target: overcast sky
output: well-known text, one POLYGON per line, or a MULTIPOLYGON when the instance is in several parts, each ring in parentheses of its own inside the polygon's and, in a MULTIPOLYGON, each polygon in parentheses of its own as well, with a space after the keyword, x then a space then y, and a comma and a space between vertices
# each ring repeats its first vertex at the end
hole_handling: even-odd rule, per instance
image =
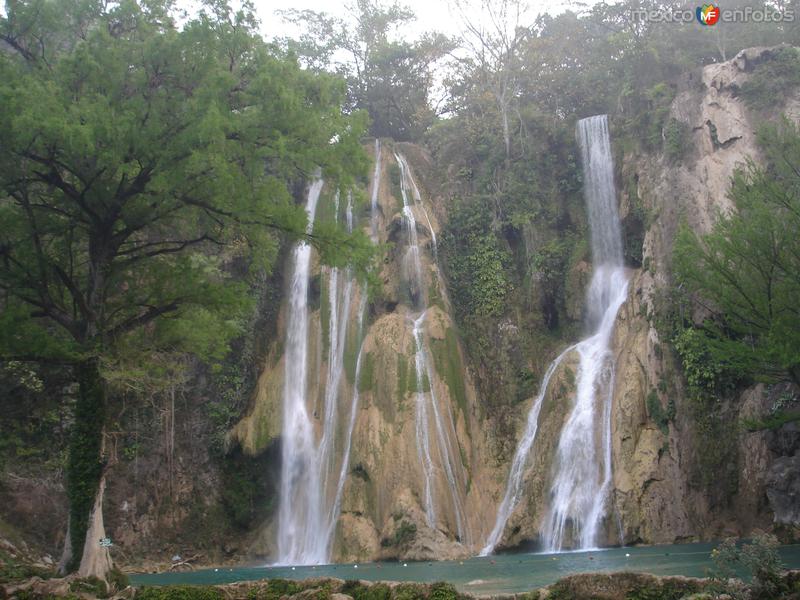
MULTIPOLYGON (((263 34, 269 38, 280 36, 291 35, 295 32, 287 28, 275 14, 276 10, 295 8, 300 10, 307 9, 343 16, 346 12, 347 1, 305 0, 254 0, 257 13, 261 21, 263 34)), ((400 4, 408 6, 417 16, 417 21, 405 30, 413 37, 423 32, 434 30, 453 35, 463 30, 458 14, 449 9, 450 0, 399 0, 400 4)), ((552 0, 533 0, 528 2, 530 19, 523 20, 523 24, 530 24, 536 14, 547 12, 559 14, 575 3, 552 0)), ((383 4, 389 4, 392 0, 384 0, 383 4)))

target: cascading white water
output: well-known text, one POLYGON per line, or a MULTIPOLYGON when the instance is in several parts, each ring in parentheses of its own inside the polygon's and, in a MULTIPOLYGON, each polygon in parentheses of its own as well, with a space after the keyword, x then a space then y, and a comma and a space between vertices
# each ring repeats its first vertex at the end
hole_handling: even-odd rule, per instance
POLYGON ((377 242, 378 236, 378 200, 380 185, 381 163, 381 148, 380 139, 376 137, 374 146, 375 148, 375 164, 372 182, 371 205, 371 238, 373 243, 377 242))
POLYGON ((601 524, 605 514, 612 474, 611 453, 611 408, 614 378, 614 364, 609 345, 617 314, 627 295, 627 278, 624 270, 622 242, 613 177, 613 165, 607 119, 604 114, 579 121, 576 129, 581 152, 584 176, 584 191, 590 223, 594 271, 587 298, 588 324, 595 331, 592 336, 578 344, 579 363, 573 409, 561 433, 555 460, 556 474, 552 484, 549 510, 542 529, 543 544, 548 551, 561 551, 566 545, 584 549, 597 547, 601 524))
MULTIPOLYGON (((308 384, 308 291, 311 249, 306 243, 299 243, 293 251, 292 276, 289 298, 283 403, 284 415, 282 438, 283 461, 278 526, 278 564, 321 564, 329 561, 332 543, 341 508, 341 501, 348 470, 352 436, 355 425, 359 398, 358 385, 361 369, 363 347, 359 348, 346 432, 341 451, 341 463, 336 464, 336 437, 343 394, 344 356, 348 333, 352 300, 355 292, 360 296, 355 334, 359 340, 363 340, 363 322, 366 311, 366 290, 357 284, 351 267, 328 269, 328 289, 329 309, 327 367, 323 397, 322 428, 319 445, 315 443, 313 423, 309 415, 308 384)), ((376 139, 375 148, 376 171, 373 182, 371 228, 377 240, 377 193, 380 183, 380 143, 376 139)), ((312 230, 316 208, 323 182, 317 179, 310 188, 306 209, 309 218, 308 233, 312 230)), ((345 214, 347 231, 352 232, 354 228, 352 193, 348 193, 345 214)), ((339 193, 335 198, 335 220, 339 218, 339 193)))
MULTIPOLYGON (((306 242, 299 242, 294 249, 292 259, 293 268, 289 292, 288 318, 285 351, 285 364, 283 405, 281 488, 278 521, 278 562, 285 564, 312 564, 324 561, 324 551, 317 543, 318 533, 321 529, 323 515, 320 509, 323 493, 316 461, 317 456, 313 425, 306 404, 308 384, 308 301, 311 248, 306 242)), ((320 178, 310 186, 306 207, 309 222, 307 232, 312 230, 318 200, 323 184, 320 178)))
POLYGON ((505 496, 498 511, 497 520, 481 554, 490 554, 498 542, 508 519, 519 501, 524 467, 535 438, 541 406, 550 378, 564 357, 571 351, 577 351, 579 358, 575 397, 571 399, 570 414, 562 431, 556 453, 555 466, 548 511, 540 534, 546 551, 562 551, 568 533, 570 546, 585 549, 596 547, 611 484, 611 441, 610 428, 614 367, 609 344, 616 316, 627 295, 627 279, 623 265, 622 244, 613 177, 613 164, 606 115, 582 119, 577 125, 577 138, 581 150, 584 175, 584 193, 590 223, 594 269, 587 297, 588 327, 594 334, 563 352, 548 368, 539 393, 529 414, 528 424, 513 461, 505 496))
MULTIPOLYGON (((340 387, 344 372, 344 357, 352 294, 355 283, 351 267, 346 267, 343 271, 334 266, 329 272, 329 315, 328 364, 324 397, 323 431, 318 450, 317 466, 322 483, 323 501, 327 503, 330 487, 329 477, 336 473, 334 443, 338 419, 338 403, 342 391, 340 387)), ((340 474, 336 484, 336 494, 327 515, 327 523, 325 528, 319 535, 318 544, 323 548, 326 561, 329 554, 335 523, 338 518, 337 500, 344 483, 340 474)), ((352 193, 348 193, 346 212, 346 226, 349 233, 353 228, 352 203, 352 193)), ((349 461, 350 436, 346 436, 344 444, 345 461, 349 461)), ((335 219, 338 223, 339 203, 339 196, 337 192, 335 204, 335 219)), ((360 337, 361 314, 359 314, 358 334, 360 337)), ((346 471, 347 462, 343 462, 342 467, 346 471)), ((326 506, 322 505, 319 510, 325 511, 326 506)))
POLYGON ((412 333, 415 343, 415 372, 416 376, 415 417, 415 427, 418 455, 423 473, 423 499, 427 525, 432 528, 437 527, 437 512, 435 502, 435 470, 440 467, 444 472, 452 505, 458 539, 467 544, 461 497, 461 490, 463 478, 463 465, 456 460, 450 439, 455 437, 455 427, 452 413, 448 409, 446 422, 440 409, 433 385, 433 374, 424 332, 424 325, 427 312, 427 302, 426 285, 423 273, 414 207, 409 203, 409 190, 413 191, 416 207, 423 212, 429 225, 435 253, 435 235, 407 163, 402 155, 395 153, 395 158, 401 172, 401 193, 403 204, 403 224, 407 237, 406 250, 403 260, 403 272, 410 291, 412 309, 420 313, 412 322, 412 333), (438 460, 438 467, 431 452, 431 419, 433 424, 438 460))
POLYGON ((557 357, 549 366, 545 374, 538 394, 534 401, 528 416, 525 432, 516 450, 509 475, 503 500, 499 506, 495 524, 479 556, 486 556, 491 554, 499 541, 509 517, 518 504, 522 490, 522 483, 525 466, 538 429, 538 418, 547 389, 551 378, 562 361, 576 346, 570 346, 557 357))

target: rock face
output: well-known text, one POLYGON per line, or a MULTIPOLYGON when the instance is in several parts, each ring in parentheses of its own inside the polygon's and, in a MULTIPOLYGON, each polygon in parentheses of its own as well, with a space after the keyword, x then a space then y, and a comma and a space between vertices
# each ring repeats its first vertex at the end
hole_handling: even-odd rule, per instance
MULTIPOLYGON (((682 220, 698 234, 709 232, 717 218, 733 209, 727 196, 733 172, 750 158, 758 162, 762 157, 756 141, 757 121, 737 95, 756 63, 768 59, 772 49, 757 48, 743 51, 729 62, 712 65, 683 78, 669 114, 690 132, 681 162, 675 165, 662 156, 624 156, 622 167, 623 191, 621 205, 623 214, 637 202, 654 217, 644 236, 644 269, 633 273, 628 300, 618 316, 614 347, 618 362, 613 412, 614 509, 623 527, 618 541, 657 543, 731 535, 746 535, 756 528, 769 528, 773 522, 797 525, 796 496, 797 457, 783 456, 767 445, 770 434, 741 432, 736 425, 741 418, 767 413, 767 390, 762 386, 753 387, 723 407, 731 426, 718 443, 732 446, 733 476, 726 479, 735 486, 722 503, 709 483, 697 482, 697 463, 703 434, 694 421, 669 340, 661 340, 654 324, 661 296, 670 290, 673 240, 682 220)), ((783 111, 796 120, 797 91, 788 98, 783 111)), ((721 472, 716 485, 723 486, 721 472)))
MULTIPOLYGON (((338 561, 400 558, 412 560, 456 558, 474 554, 490 529, 492 515, 486 509, 502 483, 482 461, 492 434, 479 427, 480 407, 463 363, 463 354, 449 309, 447 293, 436 262, 435 237, 438 227, 436 216, 426 197, 421 178, 415 178, 423 206, 414 206, 421 259, 423 291, 406 286, 407 257, 398 166, 392 151, 403 152, 410 160, 412 173, 425 170, 426 153, 413 146, 383 144, 375 220, 378 242, 389 243, 380 275, 383 287, 369 300, 361 338, 356 333, 362 288, 358 287, 352 300, 344 356, 345 374, 340 385, 334 462, 337 475, 347 440, 351 444, 331 559, 338 561), (428 350, 431 378, 426 377, 422 388, 432 391, 443 425, 440 431, 430 421, 433 470, 431 496, 436 509, 434 522, 429 524, 425 508, 425 477, 420 457, 417 426, 416 342, 411 330, 414 321, 420 314, 413 301, 422 293, 428 298, 422 334, 428 350), (451 473, 444 468, 441 446, 448 446, 452 454, 451 473), (358 398, 352 435, 347 439, 353 398, 358 398), (460 517, 463 535, 458 537, 460 517)), ((284 368, 281 347, 283 331, 279 333, 265 363, 250 411, 230 432, 229 441, 254 456, 276 442, 280 432, 284 368)), ((313 272, 311 289, 322 290, 318 298, 310 298, 309 353, 309 412, 316 416, 319 429, 328 363, 326 334, 331 313, 330 293, 326 293, 331 270, 317 266, 313 272)), ((257 554, 271 554, 276 522, 266 522, 250 552, 257 554)), ((369 210, 366 206, 356 224, 371 230, 369 210)), ((316 219, 334 199, 323 191, 316 219)))

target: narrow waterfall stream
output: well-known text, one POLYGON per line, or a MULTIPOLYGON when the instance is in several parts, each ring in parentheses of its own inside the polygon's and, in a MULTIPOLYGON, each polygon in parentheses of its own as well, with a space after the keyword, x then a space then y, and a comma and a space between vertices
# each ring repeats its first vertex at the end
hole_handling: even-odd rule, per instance
POLYGON ((577 124, 577 138, 581 150, 584 178, 584 191, 591 232, 591 244, 594 269, 586 300, 587 324, 593 335, 564 351, 547 369, 539 394, 531 407, 525 432, 513 460, 504 498, 499 509, 495 525, 481 554, 490 554, 500 540, 507 521, 519 502, 526 462, 535 439, 541 407, 551 377, 564 358, 572 351, 578 352, 579 361, 575 395, 569 399, 569 416, 562 430, 557 449, 547 512, 541 530, 543 547, 555 553, 567 547, 585 549, 597 547, 611 484, 611 413, 614 373, 614 364, 609 345, 617 313, 627 297, 627 278, 624 270, 621 233, 613 177, 613 165, 607 119, 605 114, 580 120, 577 124))
MULTIPOLYGON (((329 311, 327 361, 322 399, 322 415, 311 415, 308 410, 315 402, 308 396, 309 322, 308 293, 310 280, 311 249, 304 241, 295 246, 292 256, 292 276, 289 292, 283 408, 281 492, 278 514, 278 565, 315 565, 329 562, 337 522, 339 518, 359 400, 358 384, 362 361, 363 324, 367 301, 366 288, 358 283, 350 267, 322 269, 327 275, 329 311), (352 393, 346 393, 349 388, 344 383, 344 356, 348 338, 355 335, 359 345, 352 393), (347 415, 346 434, 340 437, 342 448, 336 448, 337 432, 342 426, 339 416, 340 411, 347 415), (359 298, 354 328, 351 322, 351 307, 355 297, 359 298), (321 432, 317 445, 314 421, 319 416, 321 432)), ((374 175, 370 225, 375 239, 377 235, 377 198, 380 181, 380 141, 375 142, 376 171, 374 175)), ((312 230, 323 181, 319 178, 310 186, 306 208, 309 221, 307 232, 312 230)), ((348 191, 344 222, 348 232, 354 231, 353 194, 348 191)), ((340 210, 340 195, 335 195, 334 218, 338 223, 340 210)))
MULTIPOLYGON (((313 424, 306 403, 308 388, 308 291, 310 276, 311 248, 306 242, 298 242, 292 254, 292 273, 289 292, 288 317, 285 351, 285 366, 283 400, 282 455, 280 500, 278 520, 278 564, 311 564, 324 561, 324 550, 318 542, 323 516, 320 508, 323 501, 323 492, 316 462, 317 455, 313 424)), ((310 187, 306 207, 309 222, 307 231, 311 232, 323 181, 317 178, 310 187)))
POLYGON ((418 314, 411 322, 412 332, 415 344, 415 374, 416 378, 415 417, 415 430, 417 441, 417 450, 424 478, 424 507, 427 525, 433 529, 437 528, 437 515, 435 481, 436 469, 443 469, 454 516, 458 540, 467 543, 461 493, 465 482, 463 467, 452 446, 451 439, 455 439, 455 426, 452 413, 448 406, 446 414, 442 414, 433 384, 434 380, 428 345, 425 337, 424 328, 428 308, 426 282, 423 272, 414 208, 423 213, 429 227, 435 256, 436 240, 430 219, 422 203, 418 188, 405 159, 401 154, 395 153, 395 158, 401 172, 401 192, 403 204, 403 226, 407 236, 406 249, 403 259, 403 273, 410 292, 411 309, 418 314), (414 206, 409 200, 409 192, 413 192, 414 206))

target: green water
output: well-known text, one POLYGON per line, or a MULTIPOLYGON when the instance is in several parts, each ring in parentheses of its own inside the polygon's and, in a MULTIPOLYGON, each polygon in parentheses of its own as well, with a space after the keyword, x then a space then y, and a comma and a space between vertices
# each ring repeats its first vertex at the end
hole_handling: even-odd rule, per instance
MULTIPOLYGON (((594 571, 633 571, 664 575, 705 576, 712 563, 710 559, 712 544, 683 544, 675 545, 607 549, 598 551, 554 554, 523 554, 473 558, 462 561, 418 562, 400 563, 374 563, 329 565, 313 567, 247 567, 210 569, 192 572, 131 575, 133 585, 201 584, 218 584, 272 578, 305 579, 315 577, 333 577, 344 579, 426 582, 447 581, 455 584, 459 590, 477 595, 487 595, 523 592, 547 585, 570 574, 594 571)), ((787 568, 800 569, 800 545, 780 547, 781 557, 787 568)))

